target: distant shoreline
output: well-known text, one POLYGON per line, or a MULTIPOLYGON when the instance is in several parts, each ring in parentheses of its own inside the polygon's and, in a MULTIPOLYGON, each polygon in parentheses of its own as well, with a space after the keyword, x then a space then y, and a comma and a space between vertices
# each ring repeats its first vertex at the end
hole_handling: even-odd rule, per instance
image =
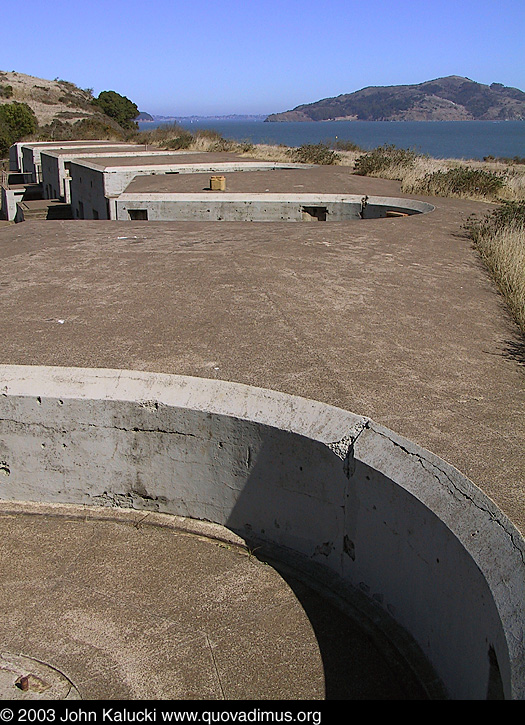
MULTIPOLYGON (((290 120, 286 119, 271 119, 267 116, 261 115, 229 115, 227 116, 190 116, 186 117, 174 116, 154 116, 150 119, 139 119, 138 123, 185 123, 219 121, 239 121, 260 122, 280 124, 302 123, 300 124, 312 123, 317 124, 336 123, 413 123, 480 123, 480 119, 423 119, 419 120, 407 119, 384 119, 380 120, 344 119, 340 118, 315 120, 309 119, 290 120)), ((492 120, 483 120, 482 123, 493 123, 497 124, 506 123, 514 123, 517 119, 496 119, 492 120)))
POLYGON ((140 123, 163 122, 177 122, 190 123, 196 121, 225 121, 229 120, 236 121, 263 121, 267 119, 270 114, 252 114, 254 115, 233 114, 221 116, 220 115, 204 116, 193 115, 191 116, 158 116, 151 114, 154 118, 146 120, 140 120, 140 123))

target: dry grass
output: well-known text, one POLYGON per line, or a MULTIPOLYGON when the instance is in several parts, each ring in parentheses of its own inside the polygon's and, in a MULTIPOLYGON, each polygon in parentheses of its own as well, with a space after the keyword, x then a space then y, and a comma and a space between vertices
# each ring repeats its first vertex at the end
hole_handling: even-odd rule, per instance
POLYGON ((289 148, 283 145, 258 144, 243 152, 242 155, 253 159, 264 161, 272 161, 278 163, 290 162, 290 158, 288 154, 289 148))
POLYGON ((479 237, 476 242, 475 246, 505 298, 510 311, 521 330, 525 335, 525 228, 516 227, 498 231, 492 234, 479 237))
POLYGON ((525 201, 525 165, 495 161, 460 160, 454 159, 437 159, 417 154, 410 162, 399 161, 393 154, 392 162, 366 175, 400 181, 402 192, 407 193, 462 198, 486 201, 525 201))
POLYGON ((504 297, 511 313, 523 334, 525 334, 525 202, 507 202, 481 220, 471 219, 466 223, 466 228, 476 248, 504 297))
MULTIPOLYGON (((474 200, 495 201, 525 201, 525 164, 494 160, 486 161, 447 159, 438 159, 386 145, 370 151, 337 149, 332 162, 347 167, 359 174, 400 181, 401 192, 407 193, 448 197, 452 196, 474 200), (368 157, 379 156, 379 163, 368 163, 368 157)), ((236 141, 224 138, 213 130, 201 129, 193 133, 173 122, 149 131, 136 132, 129 139, 161 148, 170 149, 182 148, 199 152, 216 151, 228 151, 253 159, 280 162, 289 162, 298 150, 282 145, 260 144, 255 145, 247 141, 236 141)))
MULTIPOLYGON (((229 151, 254 160, 271 161, 279 163, 286 163, 291 161, 291 154, 295 150, 281 144, 254 144, 248 141, 224 139, 218 132, 207 129, 200 129, 192 133, 175 123, 163 125, 149 131, 139 131, 128 138, 142 144, 146 144, 161 148, 176 148, 178 139, 183 139, 184 148, 198 152, 229 151)), ((337 149, 337 161, 335 163, 353 168, 357 157, 363 153, 361 150, 347 151, 337 149)))
POLYGON ((32 108, 38 120, 39 126, 48 124, 65 112, 70 113, 70 120, 79 120, 89 115, 96 115, 96 111, 91 106, 92 95, 90 89, 84 90, 66 81, 58 79, 51 81, 15 72, 0 71, 0 84, 9 85, 13 88, 13 97, 1 99, 0 103, 16 101, 26 103, 32 108))

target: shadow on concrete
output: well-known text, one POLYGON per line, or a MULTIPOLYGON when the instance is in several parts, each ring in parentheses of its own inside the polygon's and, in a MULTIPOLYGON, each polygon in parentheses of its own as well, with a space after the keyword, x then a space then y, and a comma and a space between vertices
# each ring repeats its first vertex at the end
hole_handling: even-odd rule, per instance
POLYGON ((254 555, 277 571, 297 598, 310 622, 316 638, 323 665, 326 700, 429 700, 426 692, 409 671, 400 667, 400 663, 390 656, 383 646, 380 637, 355 617, 341 609, 324 593, 282 562, 254 551, 254 555))
POLYGON ((503 356, 516 362, 521 365, 525 365, 525 338, 515 338, 517 339, 504 341, 503 356))
POLYGON ((51 220, 69 220, 73 219, 71 205, 58 202, 50 204, 48 208, 46 219, 51 220))
POLYGON ((310 622, 316 638, 323 664, 325 683, 325 700, 431 700, 419 673, 406 660, 386 634, 394 625, 390 618, 379 614, 366 597, 341 581, 323 561, 335 547, 332 541, 342 523, 345 494, 348 482, 341 459, 322 443, 292 433, 261 426, 261 444, 257 451, 247 452, 246 459, 249 471, 226 523, 227 527, 243 538, 253 555, 273 568, 292 590, 310 622), (314 538, 323 543, 312 557, 289 548, 295 536, 301 538, 310 529, 314 538), (310 497, 317 499, 317 506, 311 508, 310 497), (282 455, 289 448, 290 456, 282 455))

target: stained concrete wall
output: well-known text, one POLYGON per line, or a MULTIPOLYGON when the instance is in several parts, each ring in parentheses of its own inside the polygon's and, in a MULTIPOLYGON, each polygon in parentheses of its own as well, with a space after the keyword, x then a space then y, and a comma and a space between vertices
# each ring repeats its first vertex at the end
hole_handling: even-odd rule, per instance
POLYGON ((17 214, 17 203, 22 200, 25 191, 25 187, 21 187, 12 189, 3 186, 0 186, 1 200, 1 213, 4 219, 8 221, 14 221, 17 214))
POLYGON ((58 141, 36 142, 20 142, 13 145, 10 149, 10 169, 16 171, 22 171, 26 173, 31 173, 33 183, 42 183, 41 157, 42 150, 50 150, 69 149, 91 147, 113 147, 117 145, 126 148, 133 148, 134 145, 111 141, 103 140, 84 140, 64 141, 56 140, 58 141), (11 164, 17 167, 11 169, 11 164))
POLYGON ((21 149, 22 144, 23 143, 19 142, 12 145, 9 150, 9 170, 13 172, 21 172, 22 168, 22 164, 21 149))
POLYGON ((516 528, 478 488, 444 461, 364 417, 316 402, 232 383, 166 375, 121 371, 1 366, 0 371, 0 493, 2 499, 126 507, 163 512, 213 521, 226 526, 247 539, 297 553, 298 561, 323 569, 335 589, 349 587, 367 597, 374 608, 414 637, 413 649, 425 655, 453 699, 525 698, 525 656, 523 640, 525 580, 524 565, 525 543, 516 528))
MULTIPOLYGON (((160 156, 166 156, 166 151, 156 150, 148 150, 146 145, 119 144, 117 148, 108 142, 105 147, 92 146, 92 150, 86 151, 86 148, 80 148, 74 153, 71 149, 51 150, 42 150, 40 155, 41 159, 41 169, 44 198, 54 199, 58 198, 66 203, 71 203, 71 198, 69 166, 72 161, 79 158, 83 160, 93 158, 105 157, 109 155, 113 158, 132 157, 140 158, 141 153, 149 157, 160 156)), ((169 152, 182 156, 191 153, 187 151, 169 152)))
POLYGON ((88 164, 82 164, 72 160, 70 167, 70 173, 71 179, 70 183, 71 203, 73 218, 93 219, 98 215, 98 219, 107 219, 114 218, 110 212, 110 203, 106 195, 104 171, 98 167, 93 167, 88 164))
MULTIPOLYGON (((271 162, 228 162, 187 164, 180 161, 167 164, 155 164, 141 165, 139 156, 136 166, 114 166, 108 167, 98 166, 93 162, 77 160, 71 162, 70 169, 71 201, 74 217, 78 209, 95 209, 101 219, 117 219, 117 214, 115 201, 135 177, 143 175, 165 174, 204 173, 210 174, 243 171, 252 171, 285 168, 311 168, 311 165, 291 164, 283 164, 271 162)), ((88 213, 81 218, 92 218, 88 213)))
POLYGON ((360 195, 314 194, 234 193, 213 193, 207 192, 203 194, 175 194, 161 193, 139 194, 124 193, 115 202, 117 220, 130 220, 135 210, 147 210, 148 220, 161 221, 285 221, 300 222, 314 219, 305 210, 319 208, 326 211, 326 221, 343 221, 386 217, 388 212, 403 213, 408 215, 431 212, 434 207, 428 203, 407 199, 383 197, 369 197, 365 205, 360 195))

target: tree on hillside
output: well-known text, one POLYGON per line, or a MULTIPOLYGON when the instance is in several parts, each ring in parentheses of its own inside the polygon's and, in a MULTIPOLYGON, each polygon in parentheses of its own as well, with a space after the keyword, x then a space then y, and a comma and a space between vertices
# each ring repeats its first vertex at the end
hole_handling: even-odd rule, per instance
POLYGON ((136 104, 126 97, 119 94, 114 91, 102 91, 96 99, 94 99, 93 104, 99 107, 105 114, 119 123, 123 128, 130 129, 137 128, 134 119, 139 115, 139 110, 136 104))
POLYGON ((27 104, 23 103, 14 102, 0 105, 0 150, 3 156, 12 144, 35 132, 38 125, 36 117, 33 111, 27 104))

